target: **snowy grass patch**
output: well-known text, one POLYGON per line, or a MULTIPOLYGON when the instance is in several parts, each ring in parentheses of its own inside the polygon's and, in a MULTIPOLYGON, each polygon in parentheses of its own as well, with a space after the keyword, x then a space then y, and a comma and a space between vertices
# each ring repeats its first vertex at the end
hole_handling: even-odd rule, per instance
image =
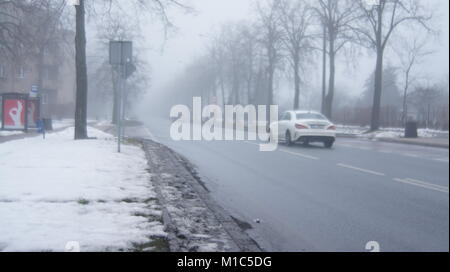
POLYGON ((166 235, 161 219, 161 211, 150 178, 144 151, 137 145, 124 145, 122 154, 116 152, 116 143, 113 136, 89 127, 89 136, 98 138, 95 140, 73 141, 74 129, 69 128, 60 132, 48 134, 46 140, 36 137, 13 141, 0 144, 0 251, 64 251, 66 243, 70 241, 78 241, 82 251, 121 251, 160 250, 166 248, 164 243, 166 235))

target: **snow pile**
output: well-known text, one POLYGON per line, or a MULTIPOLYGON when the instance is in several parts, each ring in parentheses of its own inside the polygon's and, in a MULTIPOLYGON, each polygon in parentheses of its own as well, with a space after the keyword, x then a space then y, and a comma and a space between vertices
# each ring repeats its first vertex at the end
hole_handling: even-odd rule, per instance
POLYGON ((1 131, 0 129, 0 137, 5 137, 7 136, 20 135, 25 133, 22 131, 1 131))
MULTIPOLYGON (((353 135, 365 138, 400 138, 404 137, 404 128, 382 128, 378 131, 370 133, 366 133, 370 128, 367 126, 349 126, 337 125, 337 132, 341 134, 353 135)), ((449 132, 445 131, 429 129, 418 129, 418 136, 421 138, 447 137, 449 136, 449 132)))
MULTIPOLYGON (((6 130, 4 131, 0 130, 0 136, 0 137, 4 136, 7 137, 5 136, 19 135, 25 133, 22 131, 6 131, 6 130)), ((2 124, 2 123, 0 120, 0 128, 1 130, 2 124)), ((1 121, 1 117, 0 119, 1 121)))
POLYGON ((135 246, 147 245, 151 247, 152 238, 166 236, 161 221, 161 210, 157 203, 153 187, 151 183, 144 152, 137 146, 124 145, 122 154, 116 153, 116 143, 112 140, 112 136, 90 127, 88 135, 98 140, 73 141, 74 129, 69 128, 58 133, 48 134, 45 141, 40 136, 0 144, 0 251, 64 251, 67 241, 78 241, 82 251, 106 251, 135 250, 135 246))
MULTIPOLYGON (((384 128, 379 131, 371 133, 363 134, 362 133, 361 137, 372 138, 403 138, 405 133, 403 128, 384 128)), ((448 137, 448 132, 443 131, 439 131, 427 129, 418 129, 418 137, 421 138, 427 138, 444 137, 448 137)))

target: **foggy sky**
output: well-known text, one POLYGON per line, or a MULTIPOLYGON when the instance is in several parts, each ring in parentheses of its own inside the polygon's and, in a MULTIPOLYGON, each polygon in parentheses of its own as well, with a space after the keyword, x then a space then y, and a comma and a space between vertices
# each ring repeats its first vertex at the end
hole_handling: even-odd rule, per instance
MULTIPOLYGON (((171 12, 171 18, 179 30, 175 33, 165 42, 160 26, 147 27, 144 31, 147 46, 153 48, 148 53, 148 60, 152 66, 152 91, 148 94, 150 99, 169 82, 175 79, 178 73, 182 71, 195 57, 203 55, 206 47, 210 42, 209 36, 222 24, 247 20, 251 21, 255 16, 252 8, 254 4, 254 0, 190 0, 191 5, 196 9, 196 15, 179 12, 171 12)), ((425 62, 417 68, 418 72, 433 80, 441 81, 448 75, 449 43, 449 0, 423 0, 433 6, 438 5, 442 8, 437 12, 439 16, 438 27, 441 34, 438 41, 432 41, 431 47, 436 53, 428 58, 425 62)), ((375 54, 366 54, 367 50, 363 50, 364 56, 360 57, 353 68, 341 60, 337 64, 336 87, 352 94, 359 95, 362 91, 366 80, 373 71, 375 66, 375 54)), ((321 74, 318 68, 317 72, 312 70, 308 76, 311 80, 310 84, 320 86, 321 74)), ((387 55, 385 64, 395 64, 395 57, 387 55)), ((320 65, 320 59, 316 65, 320 65)))

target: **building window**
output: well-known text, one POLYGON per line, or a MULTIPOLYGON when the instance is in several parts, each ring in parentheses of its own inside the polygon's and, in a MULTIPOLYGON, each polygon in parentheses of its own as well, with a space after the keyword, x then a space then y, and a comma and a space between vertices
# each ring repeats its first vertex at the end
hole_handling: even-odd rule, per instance
POLYGON ((4 65, 0 65, 0 79, 6 79, 6 67, 4 65))
POLYGON ((25 78, 25 71, 24 67, 20 67, 17 71, 17 78, 21 79, 25 78))

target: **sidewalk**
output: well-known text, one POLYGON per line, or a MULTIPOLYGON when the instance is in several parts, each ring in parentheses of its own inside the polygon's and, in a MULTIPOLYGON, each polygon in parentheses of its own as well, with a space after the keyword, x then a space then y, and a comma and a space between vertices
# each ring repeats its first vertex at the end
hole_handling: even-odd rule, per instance
POLYGON ((252 240, 232 217, 215 202, 189 162, 166 147, 151 140, 150 132, 142 125, 130 123, 126 130, 127 137, 120 154, 116 152, 117 142, 111 132, 115 132, 115 127, 105 123, 97 124, 100 129, 88 127, 88 135, 96 139, 80 141, 73 141, 74 127, 63 128, 48 134, 45 140, 39 135, 27 134, 6 137, 0 145, 0 215, 0 251, 65 251, 76 242, 81 252, 114 251, 137 251, 216 252, 261 251, 257 244, 252 240))

